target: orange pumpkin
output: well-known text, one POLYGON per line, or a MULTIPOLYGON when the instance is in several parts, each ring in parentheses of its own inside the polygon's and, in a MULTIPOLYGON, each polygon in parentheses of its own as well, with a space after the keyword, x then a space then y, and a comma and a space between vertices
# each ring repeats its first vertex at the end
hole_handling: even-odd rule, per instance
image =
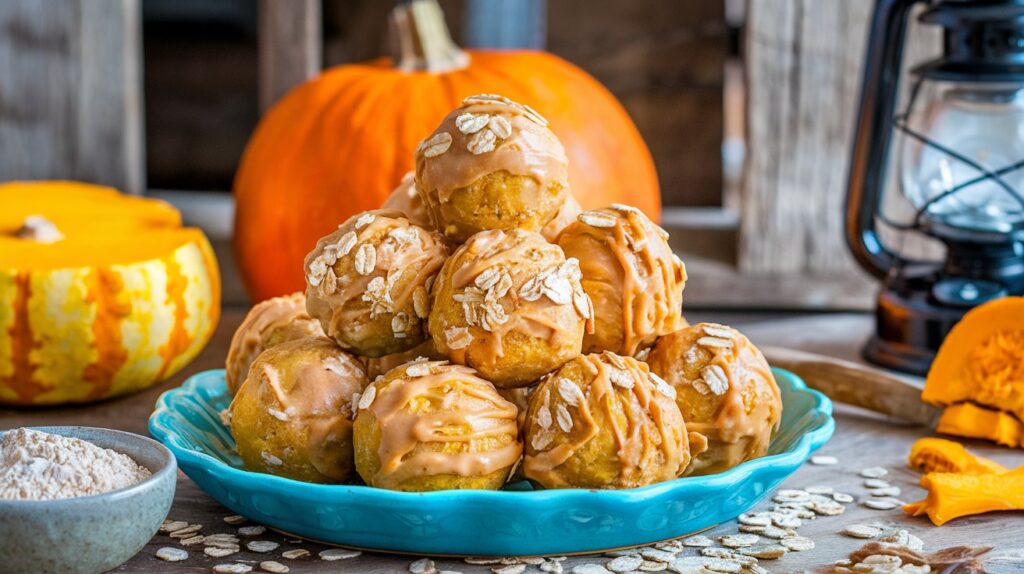
POLYGON ((660 215, 660 197, 654 165, 645 143, 624 109, 604 87, 582 70, 549 53, 534 51, 463 51, 452 44, 435 0, 418 0, 410 6, 399 5, 392 16, 403 53, 397 60, 385 59, 333 68, 293 90, 267 113, 249 141, 235 178, 236 213, 235 248, 242 276, 255 301, 303 289, 302 260, 317 240, 358 211, 378 208, 405 173, 413 168, 414 149, 463 98, 478 93, 499 93, 531 106, 547 117, 565 147, 570 163, 570 186, 584 208, 596 208, 615 202, 634 204, 657 222, 660 215))

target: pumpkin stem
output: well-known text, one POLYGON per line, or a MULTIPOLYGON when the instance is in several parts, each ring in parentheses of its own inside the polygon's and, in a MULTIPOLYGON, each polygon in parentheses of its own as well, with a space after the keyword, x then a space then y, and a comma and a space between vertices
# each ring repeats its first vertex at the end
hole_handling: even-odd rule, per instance
POLYGON ((444 18, 444 14, 436 0, 413 0, 400 2, 392 11, 390 18, 391 38, 395 53, 395 68, 405 71, 445 72, 465 68, 469 63, 469 55, 453 42, 444 18))
POLYGON ((46 218, 40 215, 31 215, 26 218, 22 224, 14 233, 17 238, 49 244, 62 240, 64 236, 53 222, 46 218))

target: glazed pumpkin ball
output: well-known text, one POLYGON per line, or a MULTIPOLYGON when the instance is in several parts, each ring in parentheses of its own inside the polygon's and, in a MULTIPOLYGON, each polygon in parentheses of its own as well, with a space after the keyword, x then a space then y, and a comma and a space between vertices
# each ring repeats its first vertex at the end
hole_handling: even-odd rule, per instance
POLYGON ((429 292, 432 281, 448 255, 448 249, 438 235, 413 224, 401 213, 391 209, 365 212, 348 220, 335 231, 321 239, 314 250, 307 255, 304 266, 307 283, 306 303, 309 314, 319 320, 325 333, 344 349, 359 355, 374 357, 405 351, 422 343, 426 336, 424 322, 429 313, 429 292))
POLYGON ((596 312, 595 331, 584 338, 583 352, 597 352, 608 350, 623 355, 633 356, 653 344, 658 336, 672 333, 684 324, 681 314, 682 296, 686 278, 685 267, 668 245, 668 234, 637 209, 629 206, 614 204, 611 208, 585 211, 559 235, 558 244, 568 257, 574 257, 581 261, 583 287, 593 300, 596 312))
POLYGON ((437 349, 455 363, 473 367, 486 379, 503 388, 527 386, 579 354, 585 329, 593 315, 592 306, 580 283, 579 262, 574 259, 566 259, 561 250, 536 233, 517 229, 508 231, 494 230, 479 233, 462 245, 444 265, 434 286, 429 328, 437 349))
POLYGON ((268 299, 253 306, 233 335, 229 348, 226 361, 226 380, 229 392, 234 395, 245 379, 252 363, 259 354, 266 349, 281 343, 302 338, 319 336, 323 335, 320 323, 309 316, 306 310, 306 300, 303 293, 294 293, 290 295, 268 299))
POLYGON ((708 323, 699 323, 660 338, 648 357, 651 370, 665 379, 677 391, 677 402, 690 430, 707 437, 708 447, 704 453, 695 456, 685 474, 701 475, 721 472, 747 460, 762 456, 767 452, 772 434, 778 428, 782 411, 780 392, 767 362, 758 349, 741 333, 727 326, 708 323))
POLYGON ((393 209, 401 212, 414 224, 425 229, 433 230, 434 228, 422 199, 415 185, 415 173, 411 171, 405 174, 400 183, 383 202, 382 209, 393 209))
POLYGON ((531 109, 502 96, 485 94, 466 98, 460 107, 449 113, 438 128, 422 142, 416 153, 416 185, 434 225, 448 240, 461 244, 478 231, 493 229, 523 229, 538 232, 556 216, 568 194, 568 162, 562 144, 549 128, 547 121, 531 109))
POLYGON ((563 230, 575 221, 582 210, 580 205, 574 196, 570 193, 554 218, 542 228, 541 233, 549 242, 556 243, 558 238, 563 230))
POLYGON ((329 483, 343 482, 351 477, 354 466, 352 436, 353 396, 364 389, 368 381, 363 365, 324 336, 281 343, 263 352, 253 363, 248 375, 230 405, 231 429, 239 454, 248 470, 272 474, 308 482, 329 483))
POLYGON ((524 430, 525 451, 523 467, 526 477, 546 488, 632 488, 676 478, 682 473, 690 459, 687 426, 675 401, 675 393, 671 386, 650 373, 645 363, 606 352, 577 357, 543 380, 531 395, 524 430))
POLYGON ((409 350, 386 355, 378 358, 368 357, 362 359, 368 374, 371 381, 395 368, 418 359, 442 360, 447 358, 436 349, 432 339, 428 337, 423 342, 409 350))
POLYGON ((385 489, 420 492, 453 489, 500 489, 523 452, 516 422, 517 408, 501 397, 490 383, 479 377, 473 369, 440 361, 417 361, 395 368, 368 387, 360 397, 354 427, 356 469, 367 485, 385 489))

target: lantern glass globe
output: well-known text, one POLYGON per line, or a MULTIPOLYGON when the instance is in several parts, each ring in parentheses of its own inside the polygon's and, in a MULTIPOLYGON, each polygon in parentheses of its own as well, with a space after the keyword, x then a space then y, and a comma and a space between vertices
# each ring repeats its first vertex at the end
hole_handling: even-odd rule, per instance
POLYGON ((959 229, 1008 235, 1024 227, 1024 202, 1009 190, 1024 195, 1024 85, 956 83, 934 90, 935 96, 926 102, 918 102, 916 109, 907 119, 907 127, 940 147, 923 142, 920 138, 903 133, 898 162, 902 192, 917 209, 927 206, 924 216, 928 220, 959 229), (998 173, 1002 183, 987 175, 998 173), (1017 162, 1023 165, 1011 169, 1017 162))

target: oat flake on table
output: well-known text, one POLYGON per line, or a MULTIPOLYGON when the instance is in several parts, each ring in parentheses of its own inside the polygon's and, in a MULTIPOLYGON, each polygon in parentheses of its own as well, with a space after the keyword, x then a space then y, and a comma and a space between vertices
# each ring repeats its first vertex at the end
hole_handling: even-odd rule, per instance
POLYGON ((0 442, 0 499, 33 500, 53 500, 100 494, 132 486, 148 478, 152 473, 126 455, 100 447, 83 440, 22 428, 7 431, 0 442))

